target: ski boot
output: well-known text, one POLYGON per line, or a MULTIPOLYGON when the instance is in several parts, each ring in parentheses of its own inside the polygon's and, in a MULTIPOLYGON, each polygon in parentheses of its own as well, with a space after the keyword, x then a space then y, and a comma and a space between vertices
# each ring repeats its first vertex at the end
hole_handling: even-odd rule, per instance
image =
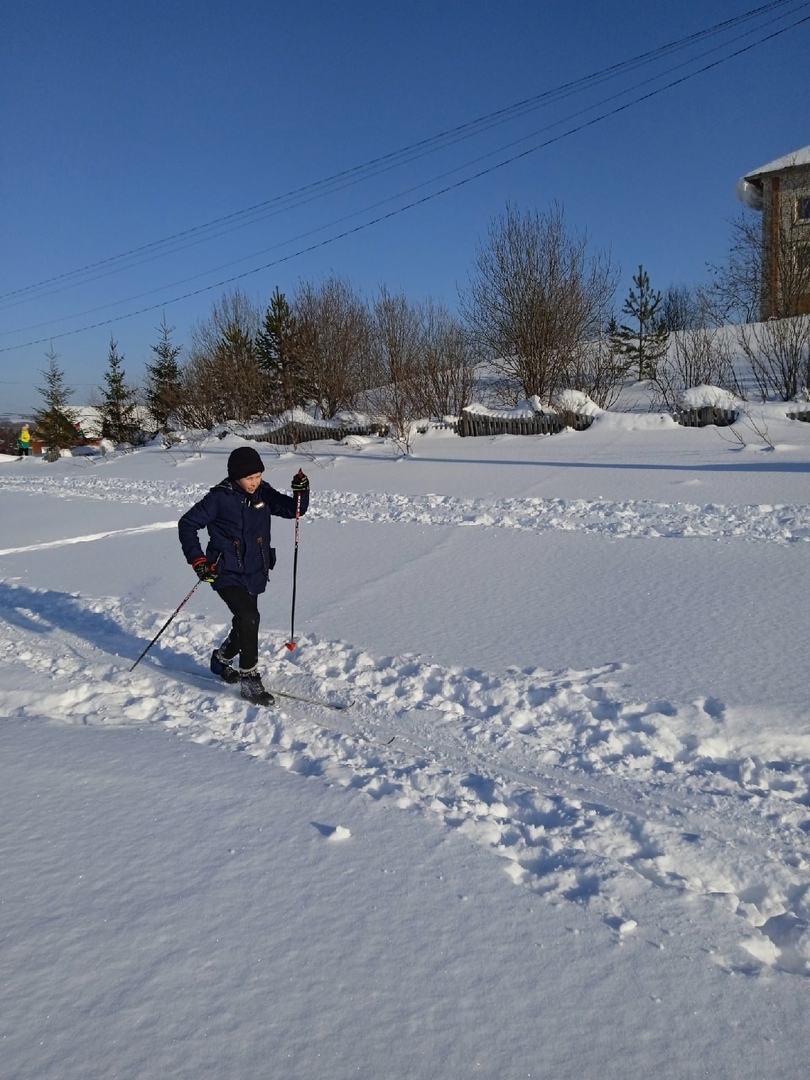
POLYGON ((240 689, 241 697, 252 704, 267 706, 274 704, 274 696, 264 688, 259 670, 255 668, 248 671, 240 671, 240 677, 241 685, 240 689))
POLYGON ((218 676, 225 682, 229 684, 235 684, 239 679, 239 673, 231 664, 227 659, 222 656, 220 650, 218 649, 212 653, 210 664, 210 669, 214 675, 218 676))

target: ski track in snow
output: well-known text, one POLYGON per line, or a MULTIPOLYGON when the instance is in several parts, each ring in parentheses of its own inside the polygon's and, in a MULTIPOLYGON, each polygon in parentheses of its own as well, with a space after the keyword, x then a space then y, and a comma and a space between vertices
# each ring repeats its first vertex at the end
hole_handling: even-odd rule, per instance
POLYGON ((732 956, 714 952, 712 959, 729 972, 770 967, 801 975, 810 972, 810 757, 754 758, 732 743, 724 703, 713 699, 684 703, 622 700, 618 665, 583 671, 508 670, 502 674, 436 665, 412 656, 377 657, 343 642, 303 636, 293 657, 265 660, 268 685, 355 703, 339 713, 282 700, 268 710, 243 703, 234 689, 210 681, 206 662, 224 629, 183 610, 140 666, 130 673, 131 663, 166 618, 120 598, 93 599, 3 584, 0 611, 0 658, 18 671, 21 688, 33 674, 38 683, 34 699, 26 689, 0 694, 3 715, 91 725, 159 724, 201 745, 222 745, 295 773, 365 793, 400 808, 438 816, 449 830, 457 830, 501 857, 512 880, 555 903, 582 902, 601 915, 618 937, 641 930, 633 901, 657 890, 657 925, 643 924, 643 933, 663 947, 676 904, 710 903, 729 920, 740 946, 732 956))
MULTIPOLYGON (((736 539, 783 544, 810 540, 810 505, 727 505, 628 501, 620 502, 531 498, 490 500, 466 499, 437 495, 410 496, 379 493, 318 492, 308 510, 308 518, 383 523, 412 523, 435 526, 472 526, 515 529, 540 533, 555 530, 602 534, 614 538, 701 537, 715 539, 736 539)), ((83 476, 63 478, 37 477, 37 491, 56 497, 76 497, 160 506, 183 512, 208 490, 208 486, 177 482, 117 479, 113 482, 104 477, 83 476)), ((0 490, 31 490, 28 477, 1 477, 0 490)))

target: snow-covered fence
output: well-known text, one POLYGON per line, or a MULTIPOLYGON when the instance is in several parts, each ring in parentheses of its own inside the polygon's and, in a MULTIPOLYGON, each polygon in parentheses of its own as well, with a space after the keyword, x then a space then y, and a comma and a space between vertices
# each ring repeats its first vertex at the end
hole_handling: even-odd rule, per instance
POLYGON ((288 446, 319 440, 332 440, 339 441, 350 435, 382 435, 387 433, 379 425, 343 424, 332 421, 314 422, 288 421, 278 427, 262 433, 255 433, 250 436, 256 441, 288 446))
POLYGON ((580 414, 567 414, 565 422, 557 415, 552 413, 541 413, 514 415, 498 415, 492 412, 485 412, 462 410, 457 426, 457 433, 461 436, 490 436, 503 434, 526 435, 542 435, 558 433, 566 427, 581 431, 589 428, 594 417, 580 414))
POLYGON ((727 408, 722 408, 710 405, 697 408, 682 410, 673 413, 673 417, 679 425, 690 427, 721 426, 729 426, 737 420, 739 415, 738 410, 727 408))

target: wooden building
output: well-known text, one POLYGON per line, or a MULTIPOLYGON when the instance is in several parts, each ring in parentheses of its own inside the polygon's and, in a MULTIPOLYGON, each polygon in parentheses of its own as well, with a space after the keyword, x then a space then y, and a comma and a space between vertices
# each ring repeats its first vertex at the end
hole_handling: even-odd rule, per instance
POLYGON ((810 314, 810 145, 752 171, 744 177, 743 202, 762 211, 762 257, 761 319, 810 314))

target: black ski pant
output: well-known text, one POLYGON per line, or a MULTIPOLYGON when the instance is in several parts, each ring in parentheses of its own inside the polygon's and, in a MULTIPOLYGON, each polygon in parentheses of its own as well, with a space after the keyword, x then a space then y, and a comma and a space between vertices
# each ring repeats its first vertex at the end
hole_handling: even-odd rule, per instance
POLYGON ((229 585, 216 590, 223 599, 233 616, 230 633, 220 649, 220 653, 224 659, 231 660, 239 654, 239 666, 241 671, 251 670, 258 665, 258 634, 260 619, 257 596, 252 595, 239 586, 229 585))

